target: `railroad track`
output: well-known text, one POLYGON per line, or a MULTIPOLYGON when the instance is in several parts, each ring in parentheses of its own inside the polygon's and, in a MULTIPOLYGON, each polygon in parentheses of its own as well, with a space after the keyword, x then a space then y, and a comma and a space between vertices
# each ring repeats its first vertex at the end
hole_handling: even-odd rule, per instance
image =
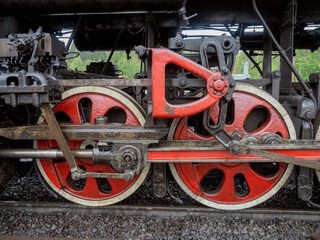
POLYGON ((293 220, 320 221, 320 210, 308 210, 286 209, 253 208, 249 209, 233 211, 228 211, 218 210, 206 207, 191 207, 169 206, 135 205, 116 205, 100 207, 90 207, 69 203, 39 202, 28 202, 6 201, 0 201, 0 210, 9 210, 35 212, 43 214, 47 214, 61 212, 69 212, 77 214, 103 214, 126 215, 155 216, 160 217, 172 217, 181 218, 191 216, 204 216, 216 218, 225 217, 233 217, 238 216, 238 217, 259 220, 284 219, 293 220))

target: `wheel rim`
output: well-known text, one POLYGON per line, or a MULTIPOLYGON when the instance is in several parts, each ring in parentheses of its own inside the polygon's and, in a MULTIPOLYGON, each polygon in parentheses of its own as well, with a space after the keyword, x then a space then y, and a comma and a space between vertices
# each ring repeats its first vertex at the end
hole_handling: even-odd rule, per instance
MULTIPOLYGON (((143 125, 145 121, 145 115, 142 108, 128 95, 113 88, 89 87, 79 87, 67 91, 63 93, 63 101, 52 109, 59 121, 76 123, 86 122, 93 123, 95 118, 101 116, 108 116, 110 121, 116 123, 123 123, 127 125, 143 125)), ((70 169, 65 160, 41 159, 37 159, 36 162, 41 174, 49 185, 59 194, 69 200, 80 204, 92 206, 99 206, 112 204, 120 201, 132 194, 143 182, 146 177, 151 164, 147 164, 143 171, 138 175, 134 177, 132 181, 127 182, 123 179, 103 179, 89 178, 78 181, 73 181, 70 176, 70 169)), ((87 171, 93 172, 116 173, 109 164, 93 164, 92 159, 75 159, 78 165, 87 171)), ((86 140, 67 140, 68 144, 71 149, 88 148, 92 148, 96 141, 88 139, 86 140)), ((58 146, 54 140, 39 140, 34 143, 35 147, 42 148, 57 148, 58 146)), ((39 119, 38 123, 42 123, 43 119, 39 119)))
MULTIPOLYGON (((319 112, 315 120, 314 131, 314 135, 316 140, 319 140, 320 138, 320 114, 319 112)), ((319 182, 320 182, 320 170, 315 170, 315 172, 319 182)))
MULTIPOLYGON (((203 204, 220 209, 241 209, 250 207, 258 204, 264 201, 276 193, 283 185, 290 175, 293 166, 283 163, 276 164, 268 163, 259 163, 254 164, 246 163, 176 163, 170 165, 171 172, 180 186, 192 197, 203 204)), ((293 125, 288 115, 280 104, 267 93, 262 90, 252 86, 244 84, 237 84, 236 90, 233 96, 233 107, 235 110, 232 117, 227 120, 226 130, 231 134, 236 129, 241 137, 242 136, 249 133, 257 136, 267 133, 276 133, 280 134, 285 138, 295 138, 295 133, 293 125), (261 115, 264 115, 264 120, 262 121, 261 115), (260 124, 254 124, 256 120, 260 124)), ((190 140, 209 140, 214 138, 202 135, 194 126, 190 127, 191 121, 186 118, 174 120, 173 124, 170 130, 169 138, 173 139, 190 140)), ((211 108, 211 118, 213 122, 217 122, 213 113, 219 109, 218 103, 211 108)), ((233 112, 231 107, 229 112, 233 112)))

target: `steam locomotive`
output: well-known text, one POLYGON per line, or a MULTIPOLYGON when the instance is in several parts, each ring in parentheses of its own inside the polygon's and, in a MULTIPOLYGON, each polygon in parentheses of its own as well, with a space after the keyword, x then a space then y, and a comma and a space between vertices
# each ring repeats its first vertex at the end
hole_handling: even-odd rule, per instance
POLYGON ((56 194, 76 203, 91 206, 102 206, 117 203, 132 194, 147 178, 151 176, 155 196, 163 197, 167 190, 167 164, 175 180, 186 193, 197 201, 210 207, 229 210, 249 208, 265 201, 277 193, 290 178, 295 180, 299 198, 318 208, 320 204, 312 201, 313 189, 320 179, 320 86, 320 71, 312 73, 306 82, 294 66, 293 61, 297 49, 317 50, 320 45, 320 2, 315 0, 245 0, 241 1, 165 0, 76 0, 72 1, 54 0, 2 0, 0 4, 0 166, 3 185, 17 163, 11 159, 33 159, 41 180, 56 194), (102 62, 90 64, 84 72, 71 70, 66 61, 79 55, 69 50, 73 43, 80 52, 110 51, 109 57, 102 62), (131 54, 138 54, 142 69, 131 79, 120 77, 112 61, 114 51, 125 51, 129 60, 131 54), (232 74, 238 52, 244 52, 262 76, 258 79, 235 79, 232 74), (272 71, 273 56, 280 56, 280 71, 272 71), (222 30, 219 36, 212 36, 205 31, 222 30), (262 55, 263 60, 261 64, 255 60, 257 55, 262 55), (67 43, 60 40, 69 33, 67 43), (188 32, 198 33, 191 36, 188 32))

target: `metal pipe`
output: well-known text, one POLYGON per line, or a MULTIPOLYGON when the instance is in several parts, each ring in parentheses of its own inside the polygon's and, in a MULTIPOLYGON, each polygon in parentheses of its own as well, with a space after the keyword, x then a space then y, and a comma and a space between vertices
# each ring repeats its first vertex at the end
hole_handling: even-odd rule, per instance
POLYGON ((68 52, 75 35, 78 31, 80 25, 83 19, 83 16, 79 16, 79 17, 72 32, 70 37, 67 43, 66 48, 66 52, 68 52))
MULTIPOLYGON (((57 149, 3 149, 1 150, 0 151, 0 158, 33 158, 38 159, 36 158, 57 159, 65 159, 65 158, 61 150, 57 149)), ((93 156, 93 150, 89 149, 82 150, 78 149, 76 150, 71 150, 72 155, 77 159, 91 159, 93 156)))
POLYGON ((313 102, 315 106, 317 105, 316 101, 312 93, 312 91, 305 83, 294 66, 293 65, 290 60, 287 56, 285 51, 281 48, 280 44, 278 43, 270 29, 259 11, 256 4, 256 0, 252 0, 252 3, 253 9, 256 15, 266 31, 269 37, 270 38, 277 49, 282 58, 283 58, 291 70, 296 77, 303 89, 308 96, 313 102))
POLYGON ((2 15, 18 15, 22 13, 26 15, 49 14, 56 14, 71 13, 74 15, 85 12, 90 13, 108 12, 112 12, 119 11, 117 12, 132 11, 175 11, 183 6, 184 0, 122 0, 74 0, 70 1, 62 0, 7 0, 5 1, 0 1, 0 11, 2 15))
POLYGON ((125 29, 125 27, 123 27, 118 34, 112 49, 110 53, 106 63, 104 65, 102 70, 101 75, 105 74, 106 69, 107 70, 110 63, 112 57, 116 48, 121 37, 125 29))

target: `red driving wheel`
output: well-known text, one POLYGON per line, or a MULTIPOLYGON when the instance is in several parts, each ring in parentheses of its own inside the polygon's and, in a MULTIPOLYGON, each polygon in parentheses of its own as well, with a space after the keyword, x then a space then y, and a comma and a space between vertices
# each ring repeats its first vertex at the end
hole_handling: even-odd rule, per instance
MULTIPOLYGON (((101 115, 109 117, 109 122, 131 125, 142 125, 144 122, 143 110, 138 109, 137 105, 133 103, 134 100, 124 93, 119 93, 119 90, 104 88, 95 88, 88 93, 86 88, 81 88, 73 89, 64 93, 64 100, 52 109, 58 121, 62 122, 75 124, 86 123, 94 124, 94 119, 101 115)), ((132 194, 142 182, 149 168, 149 164, 141 174, 134 177, 132 181, 127 182, 123 179, 114 179, 110 178, 106 179, 91 178, 83 179, 76 181, 72 180, 69 166, 65 160, 43 159, 39 159, 37 164, 43 177, 54 190, 64 197, 70 200, 81 204, 90 205, 108 205, 119 201, 132 194)), ((94 164, 92 159, 76 159, 78 166, 84 170, 90 172, 117 173, 109 164, 94 164)), ((87 149, 93 148, 97 141, 90 139, 85 140, 67 140, 70 149, 87 149)), ((55 140, 38 140, 36 144, 38 148, 59 148, 55 140)))
MULTIPOLYGON (((169 164, 175 178, 181 187, 191 196, 202 203, 212 207, 224 209, 237 209, 249 207, 257 204, 265 200, 274 194, 281 187, 288 177, 291 171, 292 166, 285 163, 261 163, 234 162, 230 163, 181 163, 169 164)), ((238 84, 228 108, 227 119, 225 129, 231 134, 236 130, 241 137, 248 133, 257 136, 270 133, 278 134, 284 138, 294 138, 295 133, 292 123, 285 112, 281 105, 276 102, 272 97, 262 90, 248 85, 238 84)), ((214 138, 209 136, 205 136, 205 132, 198 127, 197 119, 191 117, 178 120, 172 132, 172 138, 182 140, 213 140, 214 138)), ((219 112, 218 103, 210 109, 212 122, 217 122, 217 112, 219 112)), ((199 120, 200 124, 203 120, 199 120)))

